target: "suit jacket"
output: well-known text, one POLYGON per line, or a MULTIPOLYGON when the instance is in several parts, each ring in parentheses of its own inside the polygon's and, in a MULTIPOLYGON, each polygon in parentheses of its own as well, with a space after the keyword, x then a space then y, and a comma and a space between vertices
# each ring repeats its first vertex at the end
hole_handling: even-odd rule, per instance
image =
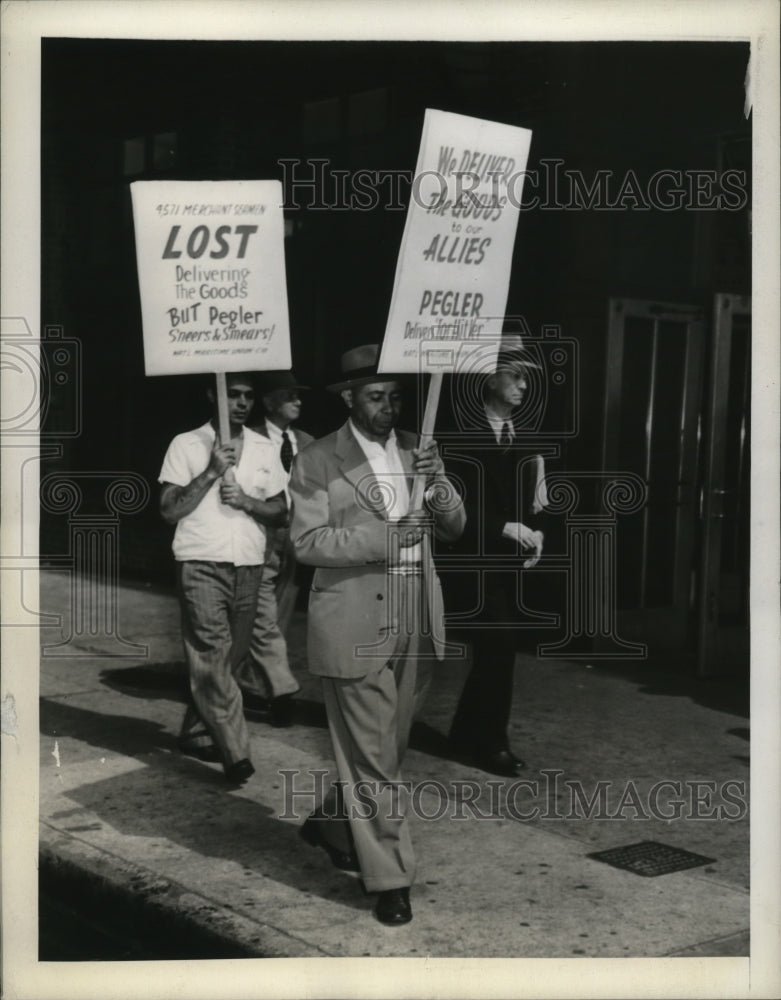
POLYGON ((442 578, 449 612, 458 617, 471 614, 476 621, 506 620, 515 604, 512 580, 506 571, 499 571, 500 566, 526 574, 537 574, 537 569, 524 570, 521 565, 528 554, 517 541, 502 535, 506 523, 521 522, 533 530, 542 530, 548 545, 552 518, 540 506, 544 499, 544 463, 533 440, 523 427, 515 425, 515 438, 510 446, 499 446, 481 407, 479 414, 474 414, 468 431, 461 429, 457 438, 449 442, 443 451, 448 474, 463 496, 467 519, 466 529, 461 538, 445 550, 455 561, 442 559, 442 578))
MULTIPOLYGON (((333 677, 364 677, 377 661, 355 655, 355 646, 378 644, 393 624, 388 617, 393 614, 386 571, 388 518, 369 463, 346 422, 338 431, 318 440, 301 452, 294 463, 290 484, 293 507, 291 538, 299 561, 316 567, 310 594, 308 629, 308 668, 315 674, 333 677)), ((441 588, 427 545, 423 545, 424 580, 436 655, 441 658, 444 651, 444 611, 441 588)), ((451 510, 434 512, 436 537, 453 542, 464 530, 465 514, 460 500, 451 510)), ((417 445, 415 435, 397 430, 397 441, 403 466, 412 477, 412 451, 417 445)))
POLYGON ((521 522, 533 530, 548 530, 550 519, 544 509, 547 502, 544 485, 545 469, 544 460, 533 444, 526 443, 529 434, 515 424, 515 438, 510 446, 499 446, 487 418, 483 414, 476 416, 469 431, 461 431, 462 437, 448 445, 445 456, 448 473, 457 484, 462 495, 467 516, 466 530, 452 547, 454 551, 478 557, 484 555, 526 555, 516 541, 503 537, 502 533, 505 523, 521 522))

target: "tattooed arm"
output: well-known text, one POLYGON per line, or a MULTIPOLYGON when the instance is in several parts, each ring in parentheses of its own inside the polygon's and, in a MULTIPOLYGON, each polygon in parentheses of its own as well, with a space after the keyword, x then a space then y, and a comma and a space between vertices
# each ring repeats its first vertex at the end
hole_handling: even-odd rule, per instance
POLYGON ((221 477, 228 468, 236 464, 234 444, 221 445, 216 437, 208 465, 205 470, 185 486, 178 486, 168 482, 163 482, 160 498, 160 511, 163 518, 168 524, 175 524, 181 519, 194 511, 215 481, 221 477))
POLYGON ((220 497, 222 502, 238 510, 242 510, 264 525, 271 527, 283 526, 287 520, 287 504, 284 490, 265 500, 261 500, 246 494, 236 482, 223 482, 220 486, 220 497))

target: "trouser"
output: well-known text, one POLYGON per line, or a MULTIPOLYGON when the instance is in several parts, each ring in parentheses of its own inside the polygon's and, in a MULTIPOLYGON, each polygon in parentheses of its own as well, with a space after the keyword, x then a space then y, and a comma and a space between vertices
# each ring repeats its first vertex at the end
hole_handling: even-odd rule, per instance
POLYGON ((341 797, 347 820, 340 819, 333 789, 315 816, 336 817, 323 822, 323 834, 342 850, 353 842, 359 861, 363 880, 368 891, 379 891, 412 885, 416 866, 406 813, 409 795, 401 788, 401 766, 406 752, 413 718, 423 701, 431 678, 431 637, 420 635, 420 600, 424 598, 420 575, 399 578, 399 617, 401 628, 392 657, 361 678, 323 678, 325 703, 339 778, 342 784, 341 797))
POLYGON ((249 737, 244 717, 241 693, 232 673, 248 649, 256 605, 256 597, 263 566, 236 566, 232 564, 201 561, 178 562, 183 642, 190 683, 190 700, 181 725, 180 742, 191 747, 205 746, 213 742, 221 753, 225 767, 249 756, 249 737))
POLYGON ((300 688, 289 667, 285 634, 295 606, 297 590, 295 579, 296 564, 291 545, 286 537, 284 542, 268 552, 257 596, 257 601, 249 652, 237 666, 235 676, 240 688, 256 695, 273 698, 297 692, 300 688))
POLYGON ((497 574, 495 579, 487 578, 483 607, 478 626, 471 630, 473 662, 462 691, 450 731, 450 738, 455 744, 479 753, 494 753, 508 748, 508 729, 512 703, 515 654, 515 629, 507 624, 516 614, 509 596, 505 578, 497 574))

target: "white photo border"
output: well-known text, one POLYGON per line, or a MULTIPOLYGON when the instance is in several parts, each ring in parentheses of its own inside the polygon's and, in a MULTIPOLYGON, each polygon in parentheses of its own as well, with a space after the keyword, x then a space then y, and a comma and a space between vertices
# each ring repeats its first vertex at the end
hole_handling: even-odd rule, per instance
MULTIPOLYGON (((456 0, 372 3, 370 17, 366 3, 232 0, 218 4, 196 0, 74 0, 31 3, 13 0, 2 5, 2 317, 23 317, 33 332, 40 327, 40 116, 41 38, 52 37, 284 40, 391 39, 567 41, 598 40, 750 40, 751 48, 749 96, 754 119, 753 213, 752 548, 752 635, 751 958, 681 959, 458 960, 454 959, 331 959, 105 963, 39 963, 37 959, 38 689, 38 637, 35 629, 3 628, 2 878, 4 987, 7 995, 22 998, 187 997, 503 997, 778 997, 781 883, 779 875, 779 758, 779 399, 779 8, 775 0, 651 0, 641 6, 628 0, 530 0, 522 5, 492 0, 469 6, 456 0)), ((22 525, 37 538, 38 510, 23 510, 13 487, 2 494, 2 549, 15 552, 22 525)), ((4 377, 3 391, 14 391, 4 377)))

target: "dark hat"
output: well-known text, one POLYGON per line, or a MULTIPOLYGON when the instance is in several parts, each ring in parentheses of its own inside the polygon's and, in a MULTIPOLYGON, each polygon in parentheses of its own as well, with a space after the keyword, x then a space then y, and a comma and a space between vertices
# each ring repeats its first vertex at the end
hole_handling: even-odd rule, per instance
POLYGON ((267 371, 260 374, 258 378, 258 387, 261 396, 266 395, 276 390, 281 389, 296 390, 309 389, 309 387, 300 383, 292 371, 267 371))
POLYGON ((503 333, 501 339, 497 356, 496 371, 528 367, 540 369, 542 367, 534 357, 524 346, 520 335, 503 333))
POLYGON ((357 347, 347 351, 341 356, 341 371, 345 378, 341 381, 327 386, 328 391, 337 392, 375 382, 392 381, 398 380, 398 376, 388 373, 378 374, 377 367, 379 356, 379 344, 369 344, 357 347))

